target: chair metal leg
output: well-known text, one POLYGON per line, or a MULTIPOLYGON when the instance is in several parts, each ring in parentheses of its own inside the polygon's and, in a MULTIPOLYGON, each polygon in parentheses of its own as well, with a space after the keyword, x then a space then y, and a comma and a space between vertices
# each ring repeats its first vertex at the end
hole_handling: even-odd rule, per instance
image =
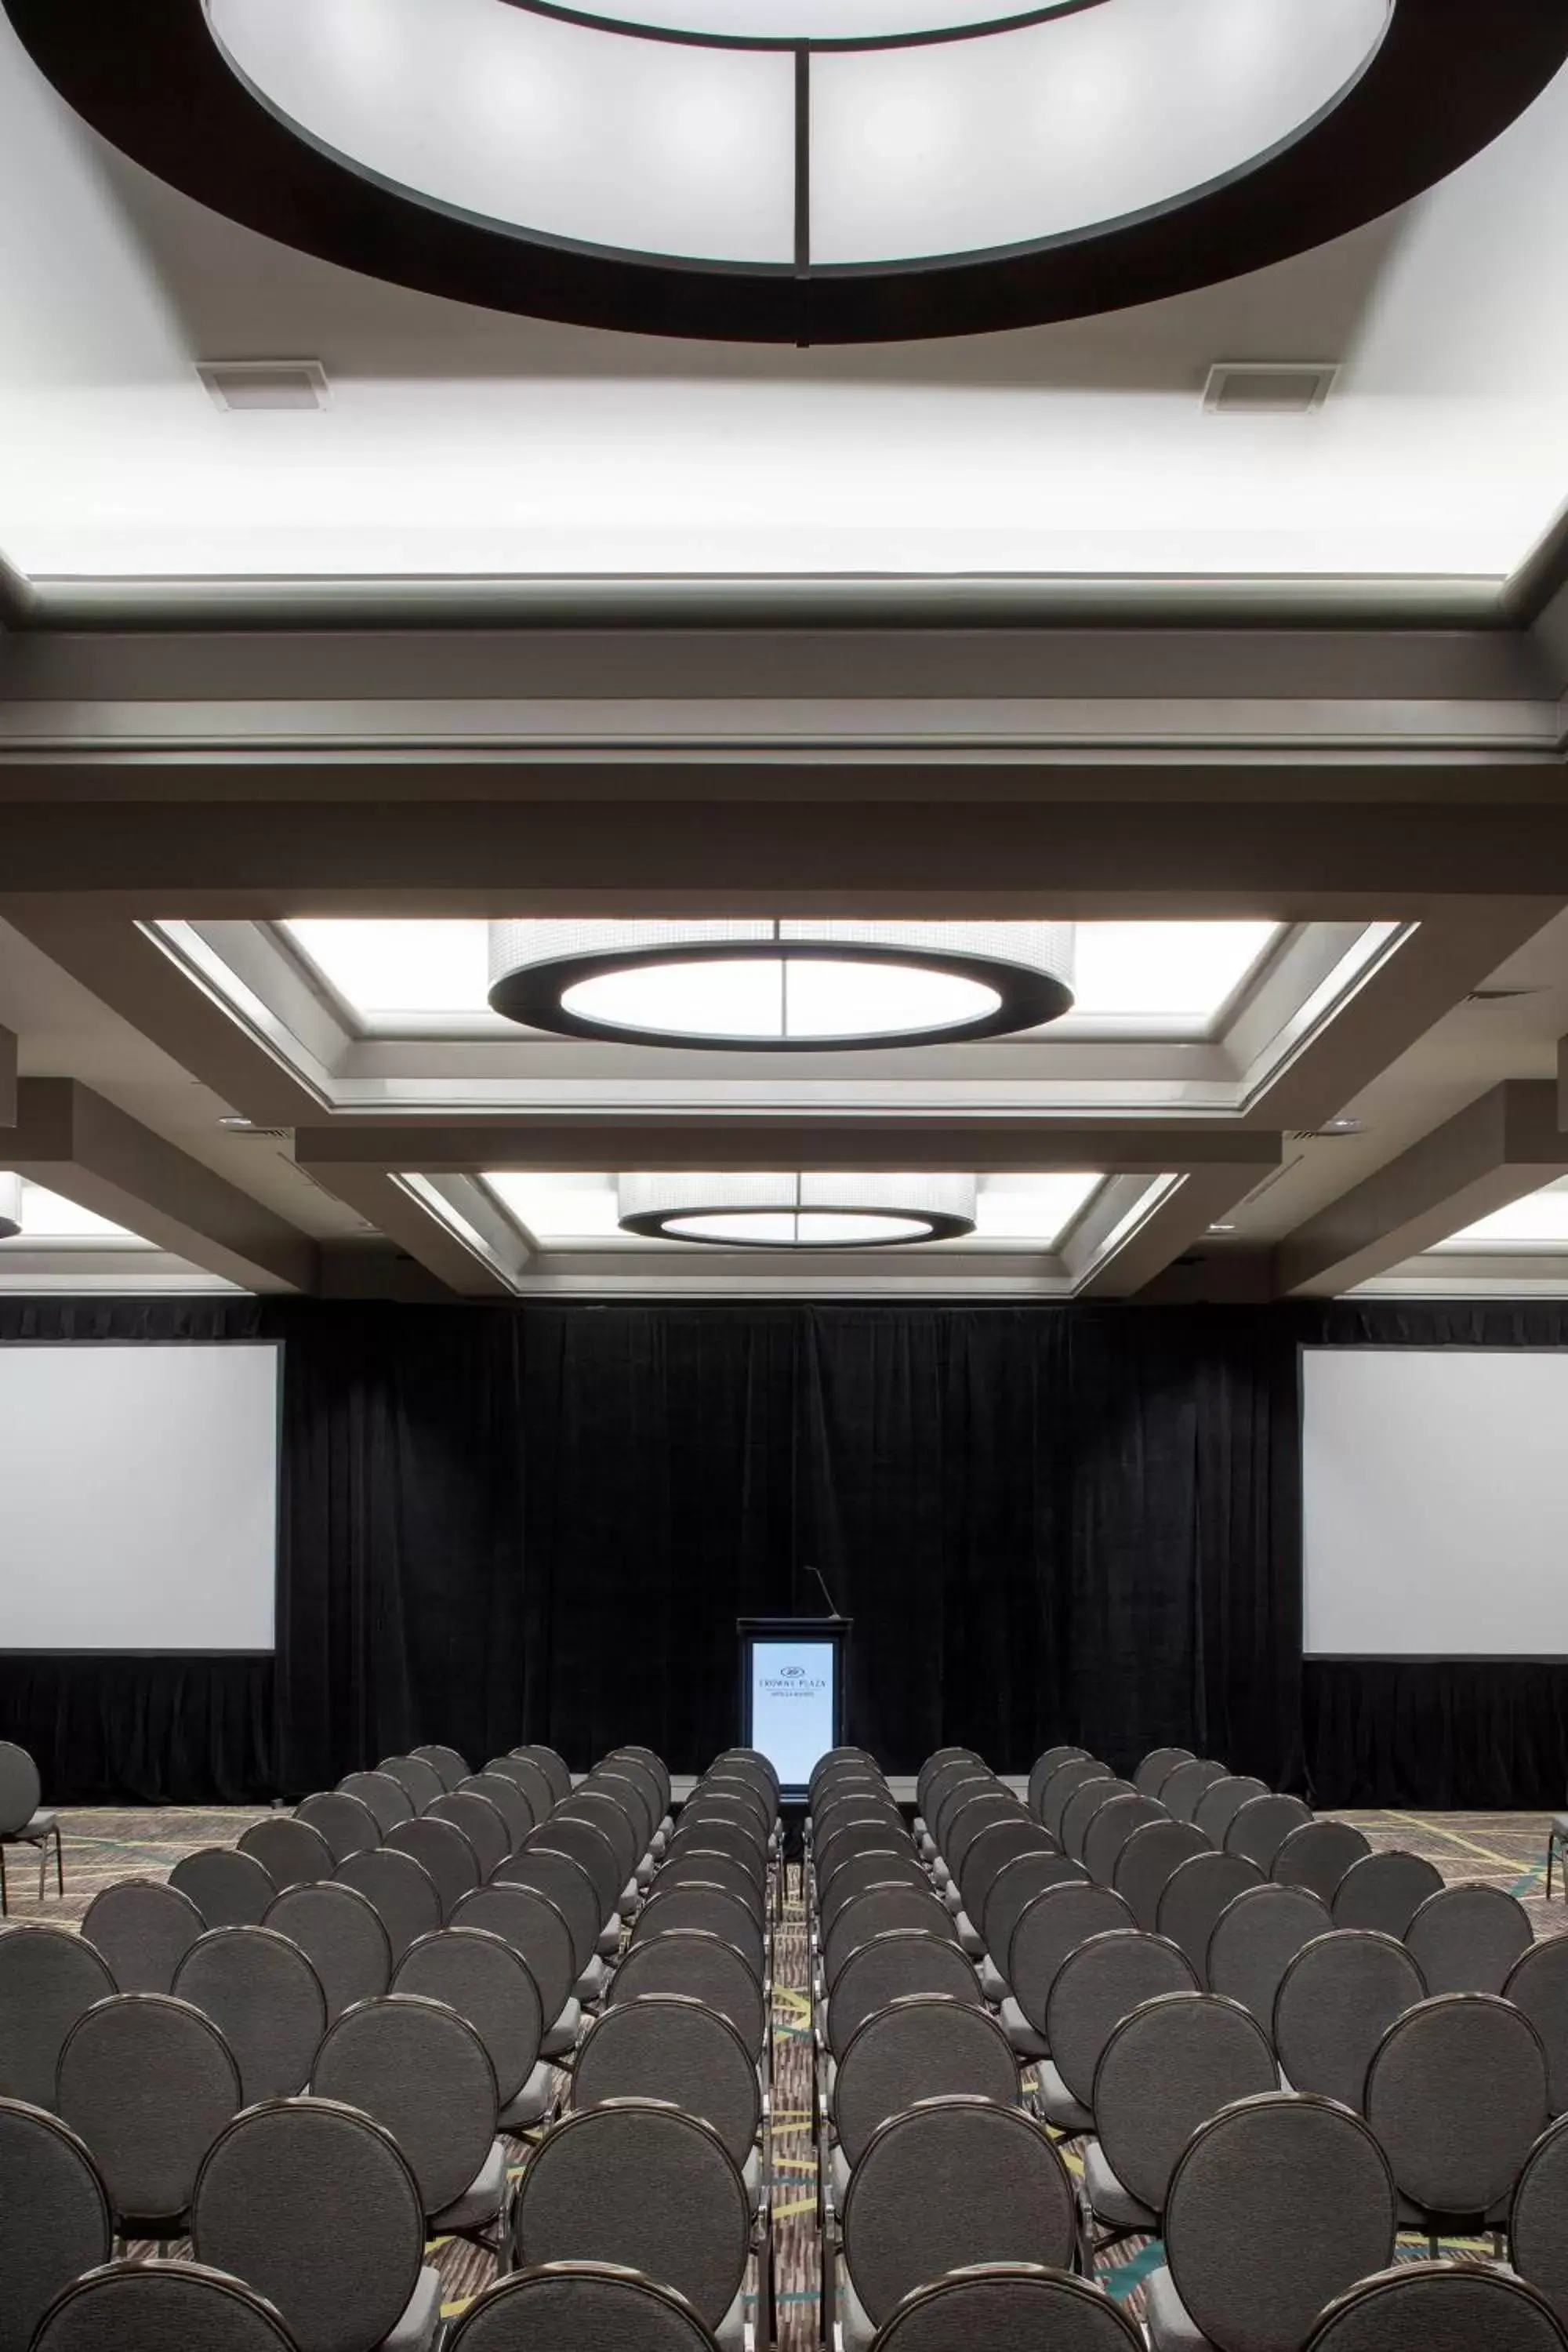
POLYGON ((6 1916, 8 1906, 4 1841, 0 1841, 0 1917, 6 1916))
POLYGON ((57 1824, 54 1833, 57 1870, 57 1889, 58 1896, 63 1899, 64 1887, 63 1883, 63 1843, 60 1830, 57 1824))
POLYGON ((45 1896, 47 1878, 47 1868, 48 1857, 48 1837, 47 1833, 38 1843, 39 1864, 38 1899, 41 1906, 45 1896))

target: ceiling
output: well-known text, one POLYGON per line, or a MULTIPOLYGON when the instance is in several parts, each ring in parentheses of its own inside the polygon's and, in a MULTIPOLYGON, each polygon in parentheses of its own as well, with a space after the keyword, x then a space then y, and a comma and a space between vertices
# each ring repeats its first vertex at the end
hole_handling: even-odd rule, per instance
POLYGON ((1052 1300, 1568 1294, 1568 1128, 1559 1099, 1568 1016, 1568 595, 1557 516, 1567 494, 1568 76, 1456 177, 1386 220, 1267 271, 1170 301, 1030 331, 868 349, 763 350, 576 330, 447 303, 317 262, 209 213, 109 149, 43 83, 0 13, 0 203, 27 229, 0 248, 0 1160, 37 1186, 21 1236, 0 1244, 0 1287, 17 1292, 231 1288, 407 1297, 828 1296, 1052 1300), (1080 1001, 1065 1021, 1014 1038, 795 1055, 607 1043, 515 1029, 483 1005, 486 919, 522 915, 1076 921, 1080 1001), (973 1179, 975 1234, 905 1250, 768 1255, 632 1236, 617 1224, 618 1176, 847 1171, 973 1179), (1214 415, 1202 396, 1213 363, 1332 362, 1337 384, 1316 415, 1214 415), (208 398, 198 361, 319 360, 331 389, 323 410, 230 414, 208 398))
POLYGON ((88 130, 45 82, 0 14, 0 204, 28 229, 0 252, 0 551, 34 580, 447 580, 997 574, 1008 579, 1285 576, 1463 583, 1477 596, 1521 565, 1568 494, 1562 427, 1568 353, 1568 264, 1557 229, 1568 197, 1568 77, 1454 177, 1396 214, 1287 264, 1173 300, 1028 331, 856 349, 766 350, 573 329, 440 301, 312 260, 221 218, 160 184, 88 130), (1214 415, 1202 401, 1210 365, 1236 360, 1331 362, 1342 372, 1322 412, 1306 416, 1214 415), (195 362, 317 359, 331 386, 322 412, 224 414, 201 387, 195 362))

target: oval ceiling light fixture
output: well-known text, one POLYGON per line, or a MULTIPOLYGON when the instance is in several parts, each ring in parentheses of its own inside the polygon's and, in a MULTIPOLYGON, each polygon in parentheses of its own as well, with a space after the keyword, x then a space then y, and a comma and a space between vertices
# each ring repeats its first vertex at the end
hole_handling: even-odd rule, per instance
POLYGON ((958 1041, 1015 1034, 1058 1019, 1072 1007, 1074 926, 1062 923, 910 923, 745 919, 730 920, 500 920, 489 924, 491 1009, 532 1028, 608 1041, 709 1049, 809 1052, 958 1041))
POLYGON ((970 1176, 942 1174, 754 1173, 637 1174, 618 1179, 618 1219, 622 1230, 637 1235, 716 1247, 763 1250, 848 1250, 897 1247, 963 1237, 974 1229, 977 1181, 970 1176))
POLYGON ((0 1240, 11 1239, 21 1232, 21 1178, 14 1172, 0 1171, 0 1240))
POLYGON ((35 61, 93 127, 163 180, 253 229, 344 267, 448 298, 608 329, 786 344, 903 340, 1030 325, 1147 302, 1257 269, 1342 236, 1405 203, 1477 153, 1532 102, 1568 58, 1568 10, 1531 0, 2 0, 35 61))

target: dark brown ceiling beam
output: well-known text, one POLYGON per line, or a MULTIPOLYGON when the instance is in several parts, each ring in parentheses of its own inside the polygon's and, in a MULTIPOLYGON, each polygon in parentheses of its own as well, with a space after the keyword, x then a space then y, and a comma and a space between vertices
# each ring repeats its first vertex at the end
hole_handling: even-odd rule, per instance
POLYGON ((511 1286, 414 1194, 394 1181, 394 1174, 407 1168, 406 1158, 389 1170, 354 1163, 313 1161, 308 1170, 322 1188, 368 1220, 384 1238, 432 1276, 449 1293, 464 1297, 496 1298, 512 1296, 511 1286))
POLYGON ((1279 1151, 1260 1153, 1249 1163, 1189 1168, 1181 1184, 1172 1190, 1087 1278, 1079 1294, 1084 1297, 1128 1297, 1142 1294, 1204 1239, 1211 1224, 1225 1218, 1280 1162, 1279 1151))
MULTIPOLYGON (((18 1079, 18 1043, 16 1034, 0 1026, 0 1130, 13 1127, 16 1118, 18 1079)), ((0 1160, 4 1156, 7 1139, 0 1132, 0 1160)))
POLYGON ((217 1096, 220 1101, 258 1125, 293 1126, 327 1116, 327 1105, 218 998, 208 992, 135 922, 47 899, 11 907, 15 927, 59 966, 217 1096))
POLYGON ((1504 770, 1489 804, 1138 803, 1107 779, 1099 802, 983 799, 969 766, 963 807, 934 799, 810 801, 619 800, 276 804, 15 803, 5 811, 6 897, 65 896, 105 912, 199 918, 344 914, 628 914, 767 911, 1091 916, 1248 914, 1292 919, 1418 914, 1445 898, 1568 898, 1568 798, 1546 804, 1509 803, 1504 770))
POLYGON ((1335 1295, 1389 1270, 1506 1204, 1568 1172, 1568 1136, 1558 1124, 1558 1087, 1549 1081, 1509 1081, 1493 1088, 1318 1213, 1278 1246, 1273 1265, 1277 1295, 1335 1295))
MULTIPOLYGON (((1524 629, 1447 625, 1435 608, 1403 625, 1327 616, 1296 626, 1269 616, 1227 626, 1221 604, 1168 605, 1165 620, 1129 626, 1095 613, 1088 583, 1059 588, 1056 623, 1027 583, 887 583, 888 619, 878 619, 875 583, 841 584, 835 610, 810 616, 823 583, 578 583, 575 616, 560 583, 544 583, 532 625, 315 626, 302 603, 288 629, 248 629, 231 616, 216 628, 34 629, 0 650, 0 688, 22 725, 29 704, 59 740, 145 729, 155 707, 192 706, 239 730, 269 728, 300 739, 299 719, 313 705, 335 735, 356 703, 427 704, 435 719, 459 703, 616 698, 671 702, 731 697, 866 700, 885 698, 1089 701, 1110 712, 1128 698, 1231 698, 1252 708, 1276 702, 1288 723, 1319 705, 1447 709, 1532 699, 1552 689, 1536 642, 1524 629), (804 590, 787 620, 778 600, 804 590)), ((204 624, 224 609, 220 583, 196 588, 204 624)))
POLYGON ((20 1081, 16 1130, 3 1140, 10 1162, 21 1174, 222 1278, 258 1291, 308 1292, 315 1286, 316 1246, 307 1235, 88 1087, 71 1079, 37 1077, 20 1081))
POLYGON ((542 1113, 464 1122, 434 1119, 353 1120, 297 1131, 295 1158, 323 1181, 331 1171, 353 1167, 437 1173, 555 1170, 584 1167, 648 1171, 871 1171, 1164 1172, 1205 1166, 1247 1172, 1247 1186, 1280 1160, 1279 1136, 1193 1121, 1102 1123, 1017 1117, 946 1115, 866 1117, 805 1115, 795 1120, 706 1112, 655 1113, 631 1119, 618 1114, 542 1113))
POLYGON ((1422 925, 1363 981, 1324 1025, 1259 1093, 1251 1111, 1263 1125, 1288 1130, 1316 1129, 1341 1112, 1406 1051, 1524 946, 1562 910, 1557 899, 1521 898, 1452 906, 1422 925))

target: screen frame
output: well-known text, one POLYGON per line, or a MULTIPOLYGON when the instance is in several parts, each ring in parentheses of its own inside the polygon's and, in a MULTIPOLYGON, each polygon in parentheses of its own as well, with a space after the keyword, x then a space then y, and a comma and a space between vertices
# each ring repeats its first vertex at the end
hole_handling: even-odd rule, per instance
POLYGON ((71 1646, 0 1643, 0 1656, 68 1661, 80 1659, 171 1659, 196 1661, 276 1661, 282 1656, 283 1553, 286 1538, 284 1509, 286 1489, 285 1466, 287 1343, 283 1338, 255 1334, 229 1339, 200 1335, 176 1339, 131 1339, 109 1335, 89 1339, 29 1338, 0 1340, 6 1354, 25 1350, 60 1353, 105 1350, 249 1349, 271 1350, 276 1360, 274 1391, 272 1643, 265 1647, 196 1646, 172 1650, 165 1645, 111 1646, 71 1646))
POLYGON ((1568 1652, 1474 1651, 1346 1652, 1308 1648, 1307 1638, 1306 1515, 1306 1360, 1308 1354, 1533 1355, 1561 1357, 1568 1350, 1543 1341, 1503 1345, 1486 1339, 1426 1340, 1404 1337, 1387 1339, 1300 1339, 1296 1345, 1296 1517, 1299 1564, 1298 1634, 1301 1664, 1410 1665, 1494 1664, 1499 1665, 1568 1665, 1568 1652))

